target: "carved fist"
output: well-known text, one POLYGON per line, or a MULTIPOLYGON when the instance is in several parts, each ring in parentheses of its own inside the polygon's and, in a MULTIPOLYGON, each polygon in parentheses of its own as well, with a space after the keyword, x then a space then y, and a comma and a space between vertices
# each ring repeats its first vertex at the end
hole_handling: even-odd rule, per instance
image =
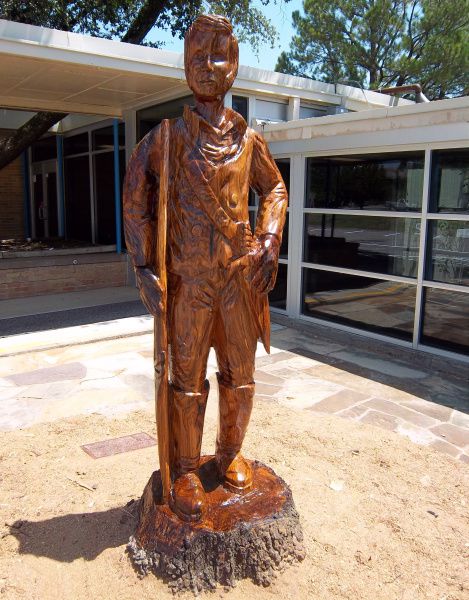
POLYGON ((266 234, 258 238, 259 246, 257 251, 253 257, 253 263, 251 269, 251 283, 259 294, 267 294, 273 289, 276 280, 278 265, 278 259, 280 247, 280 242, 278 236, 271 234, 266 234))
POLYGON ((164 308, 163 306, 162 297, 163 296, 160 281, 153 271, 148 267, 137 267, 135 270, 137 284, 142 301, 149 312, 155 317, 161 316, 164 308))

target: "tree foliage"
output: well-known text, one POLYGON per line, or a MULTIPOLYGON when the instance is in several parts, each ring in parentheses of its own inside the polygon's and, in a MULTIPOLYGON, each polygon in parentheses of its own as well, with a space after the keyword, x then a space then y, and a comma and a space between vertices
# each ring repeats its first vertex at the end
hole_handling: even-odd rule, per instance
POLYGON ((296 33, 290 45, 290 51, 281 53, 276 66, 277 71, 333 82, 352 82, 371 89, 419 82, 427 96, 433 99, 469 94, 469 0, 328 0, 305 0, 303 4, 304 14, 296 10, 292 16, 296 33))

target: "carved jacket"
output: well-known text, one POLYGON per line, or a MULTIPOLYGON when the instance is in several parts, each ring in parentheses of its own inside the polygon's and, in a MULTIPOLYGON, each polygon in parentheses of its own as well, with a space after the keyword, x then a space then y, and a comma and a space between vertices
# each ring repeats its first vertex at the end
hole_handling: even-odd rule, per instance
MULTIPOLYGON (((249 188, 253 189, 259 196, 259 206, 255 230, 256 237, 270 232, 281 239, 288 199, 284 182, 263 138, 248 126, 241 116, 230 109, 225 109, 225 116, 218 129, 213 127, 192 108, 185 106, 183 117, 170 121, 168 213, 168 272, 189 278, 200 277, 218 267, 225 268, 236 255, 233 245, 213 223, 193 190, 194 178, 204 177, 221 207, 233 221, 249 223, 248 200, 249 188), (188 179, 187 169, 190 169, 191 183, 188 179)), ((147 134, 135 149, 128 165, 124 187, 124 212, 127 249, 135 266, 152 266, 154 262, 158 185, 162 148, 160 127, 157 126, 147 134)))

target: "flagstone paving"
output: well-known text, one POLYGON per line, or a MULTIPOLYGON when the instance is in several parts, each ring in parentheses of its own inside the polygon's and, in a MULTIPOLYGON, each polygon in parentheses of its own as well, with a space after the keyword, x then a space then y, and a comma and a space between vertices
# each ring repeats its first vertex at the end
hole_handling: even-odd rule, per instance
MULTIPOLYGON (((394 431, 418 444, 428 446, 464 462, 469 462, 469 386, 462 378, 445 376, 420 364, 414 368, 410 362, 364 350, 363 346, 356 350, 342 342, 313 338, 305 331, 274 324, 272 332, 272 353, 268 356, 259 344, 255 375, 257 396, 293 409, 332 414, 348 419, 394 431)), ((151 321, 136 317, 133 328, 132 319, 124 319, 109 323, 45 332, 38 336, 15 336, 0 341, 0 430, 23 428, 38 422, 49 421, 79 414, 96 413, 112 416, 136 410, 154 410, 154 399, 151 321)), ((208 377, 211 383, 209 410, 217 411, 216 361, 213 353, 209 356, 208 377)))

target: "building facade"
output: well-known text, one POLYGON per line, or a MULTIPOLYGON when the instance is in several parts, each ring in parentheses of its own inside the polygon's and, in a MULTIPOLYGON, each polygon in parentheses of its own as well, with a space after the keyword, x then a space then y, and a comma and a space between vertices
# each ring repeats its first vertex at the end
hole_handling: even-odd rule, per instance
MULTIPOLYGON (((290 202, 281 251, 277 284, 270 297, 272 310, 296 319, 322 323, 407 346, 466 360, 469 355, 469 128, 469 103, 466 98, 419 104, 341 85, 332 85, 243 67, 226 101, 264 135, 289 188, 290 202)), ((124 281, 123 270, 128 269, 122 227, 121 189, 126 163, 136 143, 164 118, 178 117, 192 98, 184 80, 182 55, 159 51, 0 21, 0 54, 9 55, 0 68, 0 74, 7 83, 0 95, 0 136, 20 127, 37 110, 59 110, 71 113, 7 169, 0 172, 0 238, 11 237, 65 241, 86 253, 96 271, 99 253, 109 255, 99 281, 85 273, 80 286, 119 285, 124 281), (110 270, 110 253, 118 257, 112 284, 104 274, 110 270)), ((258 206, 254 193, 250 198, 250 219, 253 226, 258 206)), ((36 287, 35 293, 47 293, 47 288, 36 287)))

